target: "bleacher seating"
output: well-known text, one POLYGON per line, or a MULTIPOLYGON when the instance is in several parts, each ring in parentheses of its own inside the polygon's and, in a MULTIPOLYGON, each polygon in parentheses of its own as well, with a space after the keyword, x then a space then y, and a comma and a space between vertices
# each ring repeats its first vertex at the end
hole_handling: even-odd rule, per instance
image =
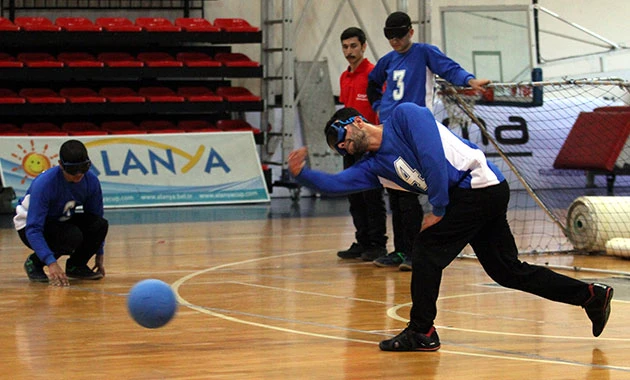
POLYGON ((106 131, 111 134, 142 134, 146 133, 146 130, 142 130, 139 126, 134 123, 130 121, 108 121, 101 123, 101 129, 106 131))
POLYGON ((144 96, 149 102, 185 102, 185 97, 178 95, 170 88, 157 86, 152 87, 144 87, 140 88, 138 92, 140 96, 144 96))
POLYGON ((96 59, 92 54, 84 52, 66 52, 58 54, 57 59, 65 64, 66 67, 104 67, 104 63, 96 59))
POLYGON ((134 24, 132 21, 124 17, 101 17, 96 19, 95 24, 102 27, 104 31, 113 32, 138 32, 142 31, 142 27, 134 24))
POLYGON ((223 101, 223 98, 212 91, 209 88, 201 86, 195 86, 193 87, 181 87, 177 89, 177 94, 184 97, 187 101, 192 102, 219 102, 223 101))
POLYGON ((256 102, 261 101, 261 98, 257 96, 252 93, 247 89, 243 87, 235 86, 237 87, 218 87, 216 90, 216 94, 223 97, 226 101, 231 102, 256 102))
POLYGON ((23 62, 19 61, 14 57, 13 56, 6 53, 0 52, 0 68, 20 68, 24 66, 23 62))
POLYGON ((252 60, 246 55, 242 53, 217 53, 214 58, 215 60, 220 62, 224 65, 228 67, 257 67, 261 65, 257 62, 252 60))
POLYGON ((135 25, 142 27, 145 30, 149 32, 178 32, 182 30, 182 28, 173 24, 171 21, 165 18, 155 17, 140 17, 136 19, 135 25))
POLYGON ((227 32, 258 32, 260 29, 251 25, 245 20, 241 18, 216 18, 213 23, 217 27, 218 27, 227 32))
POLYGON ((16 25, 8 19, 3 17, 0 17, 0 31, 6 32, 19 31, 20 27, 16 25))
POLYGON ((66 122, 61 125, 61 130, 70 133, 84 132, 93 131, 103 132, 106 134, 107 132, 102 130, 99 126, 92 122, 84 121, 79 121, 75 122, 66 122))
POLYGON ((187 132, 220 132, 221 130, 213 125, 213 124, 206 120, 182 120, 177 123, 177 129, 187 132))
POLYGON ((138 60, 129 53, 119 52, 105 52, 97 54, 97 59, 105 64, 110 67, 143 67, 145 63, 138 60))
POLYGON ((19 26, 22 30, 27 31, 60 31, 63 29, 59 26, 53 24, 51 20, 45 17, 16 17, 14 23, 15 25, 19 26))
POLYGON ((23 62, 27 67, 40 68, 56 68, 64 67, 64 63, 57 60, 55 57, 48 53, 42 52, 35 52, 31 53, 20 53, 17 55, 17 59, 23 62))
POLYGON ((25 98, 29 103, 46 104, 66 103, 66 99, 55 92, 51 89, 47 88, 27 88, 20 90, 19 95, 25 98))
POLYGON ((28 133, 30 135, 35 134, 39 134, 47 132, 62 133, 61 129, 56 125, 52 123, 48 122, 36 122, 32 123, 24 123, 21 128, 23 132, 28 133))
POLYGON ((55 25, 60 26, 63 30, 73 32, 100 32, 103 28, 93 23, 91 20, 84 17, 60 17, 55 20, 55 25))
POLYGON ((176 54, 176 59, 181 62, 185 65, 189 67, 219 67, 222 65, 221 62, 215 60, 209 55, 205 53, 201 52, 181 52, 176 54))
POLYGON ((144 52, 137 55, 138 60, 142 61, 149 67, 182 67, 184 62, 177 61, 174 57, 167 53, 163 52, 144 52))
POLYGON ((98 94, 93 90, 89 88, 82 88, 64 88, 60 90, 60 95, 68 99, 72 103, 104 103, 108 100, 105 97, 98 94))
POLYGON ((137 92, 130 88, 124 87, 107 87, 99 89, 99 95, 105 97, 109 102, 116 103, 144 103, 147 99, 144 97, 139 95, 137 92))
POLYGON ((176 18, 174 25, 181 27, 184 31, 191 32, 219 32, 221 29, 215 26, 209 21, 205 19, 201 18, 176 18))
POLYGON ((26 103, 26 99, 23 97, 18 95, 15 91, 8 89, 4 88, 0 88, 0 104, 22 104, 26 103))

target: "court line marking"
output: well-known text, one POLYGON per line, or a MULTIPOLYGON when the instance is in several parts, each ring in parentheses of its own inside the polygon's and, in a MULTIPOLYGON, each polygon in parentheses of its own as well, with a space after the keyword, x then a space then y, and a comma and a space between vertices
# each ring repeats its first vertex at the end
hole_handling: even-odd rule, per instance
MULTIPOLYGON (((191 273, 177 280, 171 285, 178 301, 181 305, 201 313, 237 323, 268 329, 301 335, 336 340, 370 344, 374 345, 379 343, 376 342, 324 334, 314 333, 249 321, 229 316, 225 314, 212 311, 207 308, 190 303, 180 295, 179 289, 184 283, 197 276, 224 268, 272 259, 304 255, 308 254, 326 252, 331 250, 313 250, 251 259, 219 265, 191 273)), ((612 369, 630 372, 630 367, 602 365, 567 361, 558 359, 541 359, 525 357, 505 356, 509 355, 516 355, 520 353, 507 353, 503 355, 484 354, 440 349, 440 353, 506 360, 565 365, 582 367, 612 369)), ((394 313, 402 307, 410 306, 410 302, 389 308, 386 314, 395 319, 408 322, 394 313)), ((565 339, 586 339, 591 340, 595 338, 586 338, 508 333, 517 336, 523 336, 565 339)), ((505 335, 506 333, 455 328, 443 326, 439 328, 471 332, 477 332, 501 335, 505 335)), ((629 339, 596 338, 600 340, 630 341, 629 339)), ((494 293, 479 293, 483 295, 494 293)), ((457 296, 450 296, 447 298, 454 298, 457 296)))

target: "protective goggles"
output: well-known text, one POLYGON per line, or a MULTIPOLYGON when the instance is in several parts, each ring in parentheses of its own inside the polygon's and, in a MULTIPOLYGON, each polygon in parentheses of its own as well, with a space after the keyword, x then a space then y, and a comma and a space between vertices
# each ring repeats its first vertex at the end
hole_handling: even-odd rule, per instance
POLYGON ((389 40, 394 39, 400 39, 404 37, 409 31, 412 28, 409 26, 404 26, 400 27, 385 27, 384 29, 384 33, 385 37, 389 40))
MULTIPOLYGON (((327 142, 329 146, 343 156, 347 155, 348 153, 346 149, 339 148, 338 144, 344 141, 346 137, 347 131, 345 126, 353 123, 358 116, 352 116, 351 118, 342 121, 340 120, 333 122, 327 132, 327 142)), ((361 117, 364 121, 368 121, 365 118, 361 117)))
POLYGON ((64 171, 70 175, 84 174, 88 172, 91 166, 91 162, 89 159, 84 161, 76 163, 69 163, 61 161, 61 165, 62 165, 64 171))

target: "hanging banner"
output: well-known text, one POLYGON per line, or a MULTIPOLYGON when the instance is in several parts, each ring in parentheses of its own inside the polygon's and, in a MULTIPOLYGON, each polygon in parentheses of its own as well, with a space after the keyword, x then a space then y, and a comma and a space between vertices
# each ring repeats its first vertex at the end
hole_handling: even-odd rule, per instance
POLYGON ((96 174, 101 182, 105 207, 135 207, 266 202, 270 200, 252 132, 222 132, 215 133, 157 134, 86 136, 3 136, 0 140, 0 166, 3 186, 13 188, 18 198, 23 196, 34 178, 43 171, 58 164, 58 154, 61 144, 70 139, 78 139, 86 145, 92 164, 91 170, 96 174))

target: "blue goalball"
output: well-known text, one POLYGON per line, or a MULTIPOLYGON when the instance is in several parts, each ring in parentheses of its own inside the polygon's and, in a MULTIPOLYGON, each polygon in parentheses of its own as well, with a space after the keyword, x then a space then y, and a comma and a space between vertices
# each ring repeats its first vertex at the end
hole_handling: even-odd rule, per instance
POLYGON ((158 328, 163 326, 169 322, 175 315, 177 307, 176 297, 170 286, 164 282, 156 279, 147 279, 139 282, 132 287, 128 295, 127 304, 129 313, 134 320, 140 325, 146 328, 158 328))

